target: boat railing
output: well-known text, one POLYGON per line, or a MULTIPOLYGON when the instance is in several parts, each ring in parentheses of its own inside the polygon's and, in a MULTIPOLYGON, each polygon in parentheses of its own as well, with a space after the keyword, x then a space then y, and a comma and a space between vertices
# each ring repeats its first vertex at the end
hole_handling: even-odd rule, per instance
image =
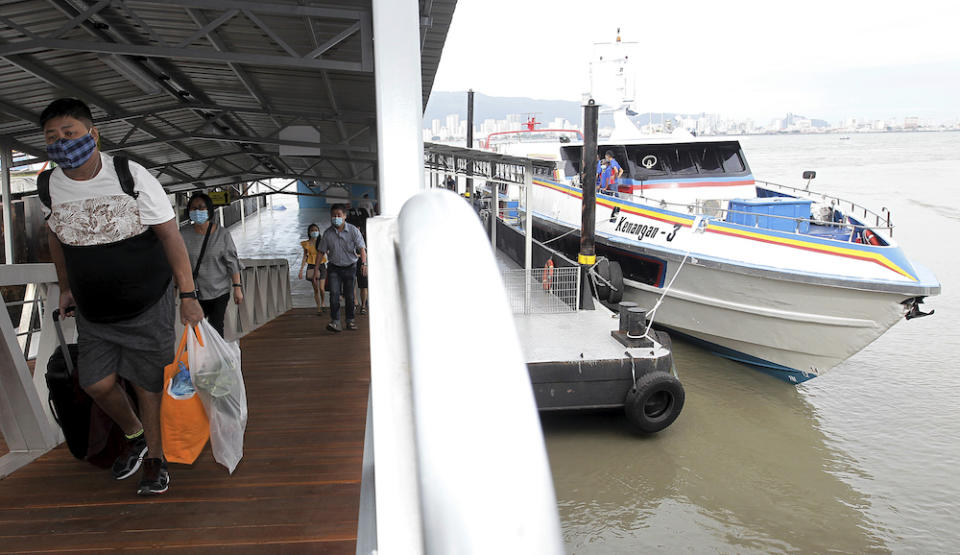
POLYGON ((468 203, 450 191, 431 190, 410 198, 397 217, 378 217, 368 221, 370 295, 377 303, 370 315, 371 381, 364 448, 357 553, 389 552, 402 553, 563 553, 563 547, 554 490, 536 406, 512 316, 492 250, 478 218, 468 203))
POLYGON ((849 213, 859 217, 861 213, 865 223, 871 215, 874 217, 874 224, 871 229, 884 229, 888 230, 891 237, 893 236, 893 227, 890 211, 883 207, 880 214, 854 202, 820 192, 812 191, 808 189, 779 184, 765 181, 757 180, 756 184, 787 191, 814 199, 818 198, 823 201, 829 200, 832 205, 839 209, 844 209, 849 206, 849 213))
POLYGON ((741 214, 757 219, 754 227, 758 227, 761 220, 767 218, 789 220, 795 224, 795 232, 799 234, 804 221, 812 225, 834 227, 838 230, 849 230, 851 233, 849 241, 854 241, 858 234, 864 230, 885 230, 893 237, 893 225, 889 223, 889 213, 887 221, 882 224, 878 214, 876 220, 878 225, 869 225, 862 223, 856 223, 847 217, 841 221, 824 220, 811 217, 805 218, 772 214, 766 214, 723 208, 719 206, 706 208, 703 203, 680 203, 620 192, 613 196, 617 198, 629 200, 640 203, 656 202, 661 208, 670 208, 726 221, 729 214, 741 214))

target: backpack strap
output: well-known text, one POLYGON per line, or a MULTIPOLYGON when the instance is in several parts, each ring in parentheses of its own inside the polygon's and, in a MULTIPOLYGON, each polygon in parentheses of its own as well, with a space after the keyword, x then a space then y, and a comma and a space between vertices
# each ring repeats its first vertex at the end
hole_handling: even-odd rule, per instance
MULTIPOLYGON (((51 204, 52 204, 50 192, 50 176, 53 170, 49 169, 38 174, 37 179, 37 190, 38 196, 41 202, 48 210, 52 209, 51 204)), ((49 213, 44 219, 49 219, 50 215, 49 213)))
POLYGON ((124 154, 118 154, 114 156, 114 162, 115 170, 118 176, 122 190, 128 195, 135 199, 139 197, 139 192, 135 191, 135 182, 129 167, 129 158, 124 154))

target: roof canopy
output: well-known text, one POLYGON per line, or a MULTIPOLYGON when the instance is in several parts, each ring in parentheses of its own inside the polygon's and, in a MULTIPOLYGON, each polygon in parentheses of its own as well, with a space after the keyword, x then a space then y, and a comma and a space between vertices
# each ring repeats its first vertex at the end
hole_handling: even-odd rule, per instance
MULTIPOLYGON (((104 152, 123 151, 154 173, 169 192, 275 178, 301 179, 318 183, 377 184, 376 117, 371 1, 344 0, 335 4, 300 0, 243 1, 239 0, 0 0, 0 142, 33 157, 28 162, 46 159, 43 138, 37 126, 38 115, 49 102, 65 95, 79 98, 91 105, 104 152)), ((420 0, 421 60, 424 104, 428 97, 457 0, 420 0)))

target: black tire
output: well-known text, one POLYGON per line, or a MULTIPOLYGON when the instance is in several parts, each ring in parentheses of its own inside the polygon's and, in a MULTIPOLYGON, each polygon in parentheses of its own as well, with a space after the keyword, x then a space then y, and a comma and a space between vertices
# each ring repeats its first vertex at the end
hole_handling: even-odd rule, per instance
MULTIPOLYGON (((594 269, 598 275, 604 279, 609 281, 610 277, 610 262, 606 259, 601 259, 596 265, 594 269)), ((601 301, 606 301, 609 297, 611 290, 609 286, 599 279, 596 281, 597 287, 597 298, 601 301)))
POLYGON ((613 261, 609 263, 609 280, 615 289, 617 290, 611 289, 607 301, 612 304, 616 304, 622 301, 624 288, 622 267, 621 269, 619 262, 613 261))
POLYGON ((660 372, 651 372, 640 377, 627 394, 625 402, 625 413, 630 424, 635 431, 644 434, 650 434, 658 432, 664 429, 674 422, 681 412, 685 398, 685 393, 679 380, 671 374, 660 372))

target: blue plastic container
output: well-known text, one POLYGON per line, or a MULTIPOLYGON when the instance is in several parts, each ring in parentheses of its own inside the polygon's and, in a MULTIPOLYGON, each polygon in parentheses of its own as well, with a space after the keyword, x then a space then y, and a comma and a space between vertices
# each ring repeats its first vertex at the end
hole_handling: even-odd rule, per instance
POLYGON ((808 233, 811 210, 812 200, 786 197, 769 197, 749 199, 730 199, 726 222, 752 227, 790 232, 808 233))

